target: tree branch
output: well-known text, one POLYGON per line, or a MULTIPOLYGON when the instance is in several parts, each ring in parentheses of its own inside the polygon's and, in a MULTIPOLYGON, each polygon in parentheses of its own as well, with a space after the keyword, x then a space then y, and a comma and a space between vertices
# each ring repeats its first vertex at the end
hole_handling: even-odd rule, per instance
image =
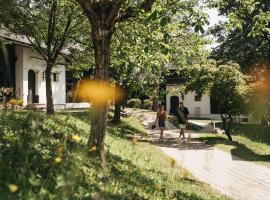
POLYGON ((137 13, 141 11, 142 9, 145 12, 149 12, 151 9, 156 0, 146 0, 138 6, 136 7, 129 6, 131 7, 129 7, 125 10, 124 11, 120 11, 120 12, 116 20, 116 21, 121 22, 127 20, 127 19, 135 17, 137 13))

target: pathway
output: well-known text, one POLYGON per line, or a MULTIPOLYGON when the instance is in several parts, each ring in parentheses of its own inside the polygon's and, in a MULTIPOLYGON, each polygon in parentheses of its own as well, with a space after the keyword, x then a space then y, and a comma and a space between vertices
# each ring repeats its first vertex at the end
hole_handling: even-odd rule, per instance
MULTIPOLYGON (((168 123, 167 130, 165 132, 165 137, 164 142, 157 142, 158 147, 171 157, 173 157, 178 163, 180 165, 185 168, 201 181, 208 183, 214 188, 236 200, 270 200, 270 169, 247 161, 243 161, 235 157, 230 154, 197 141, 193 138, 199 137, 199 133, 187 133, 191 135, 191 140, 187 142, 180 142, 178 139, 178 131, 172 124, 168 123)), ((149 135, 155 142, 159 137, 159 130, 152 130, 150 129, 155 117, 154 113, 144 112, 139 111, 135 112, 133 110, 132 116, 139 118, 148 129, 149 131, 149 135)))

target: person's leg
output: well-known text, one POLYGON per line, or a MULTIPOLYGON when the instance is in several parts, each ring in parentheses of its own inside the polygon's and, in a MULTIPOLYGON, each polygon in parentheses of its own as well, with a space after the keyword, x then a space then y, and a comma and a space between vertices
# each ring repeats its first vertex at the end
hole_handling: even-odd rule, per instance
POLYGON ((185 128, 182 128, 181 130, 183 137, 184 140, 185 138, 185 128))
POLYGON ((163 139, 163 134, 164 128, 162 126, 160 129, 160 139, 163 139))
POLYGON ((183 135, 183 131, 182 128, 183 130, 183 125, 181 124, 179 124, 180 133, 179 136, 180 140, 181 138, 181 136, 183 135))

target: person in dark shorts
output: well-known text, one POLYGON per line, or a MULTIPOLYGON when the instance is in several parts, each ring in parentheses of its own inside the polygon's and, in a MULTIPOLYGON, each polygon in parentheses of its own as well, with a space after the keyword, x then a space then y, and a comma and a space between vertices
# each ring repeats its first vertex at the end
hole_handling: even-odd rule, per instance
POLYGON ((187 107, 184 107, 184 103, 180 101, 179 106, 177 109, 176 108, 178 121, 180 132, 179 139, 180 137, 180 140, 182 135, 184 140, 185 140, 185 133, 186 125, 188 122, 188 118, 189 112, 187 107))
POLYGON ((165 126, 165 122, 167 118, 167 114, 165 110, 164 105, 160 105, 160 107, 157 113, 157 118, 156 116, 155 124, 158 120, 158 124, 160 129, 160 140, 164 139, 163 138, 163 133, 165 126))

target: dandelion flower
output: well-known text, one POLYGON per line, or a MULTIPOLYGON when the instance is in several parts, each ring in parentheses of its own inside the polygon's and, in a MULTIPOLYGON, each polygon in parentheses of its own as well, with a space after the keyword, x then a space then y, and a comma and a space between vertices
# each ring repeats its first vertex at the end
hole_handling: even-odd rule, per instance
POLYGON ((62 161, 61 157, 56 157, 54 161, 56 162, 54 163, 60 163, 62 161))
POLYGON ((156 184, 155 187, 158 191, 159 190, 161 189, 161 186, 158 184, 156 184))
POLYGON ((133 135, 132 141, 133 145, 137 144, 137 142, 138 142, 136 137, 134 136, 133 135))
POLYGON ((175 167, 176 163, 176 160, 172 158, 171 161, 171 166, 172 168, 175 167))
POLYGON ((56 150, 56 154, 59 156, 61 156, 63 152, 63 147, 58 147, 56 150))
POLYGON ((9 187, 10 192, 14 193, 18 190, 18 186, 14 184, 9 184, 8 189, 9 187))
POLYGON ((96 146, 94 146, 90 148, 89 151, 92 152, 96 151, 96 146))
POLYGON ((78 142, 82 139, 81 138, 78 134, 74 134, 73 136, 72 134, 72 139, 74 142, 78 142))

